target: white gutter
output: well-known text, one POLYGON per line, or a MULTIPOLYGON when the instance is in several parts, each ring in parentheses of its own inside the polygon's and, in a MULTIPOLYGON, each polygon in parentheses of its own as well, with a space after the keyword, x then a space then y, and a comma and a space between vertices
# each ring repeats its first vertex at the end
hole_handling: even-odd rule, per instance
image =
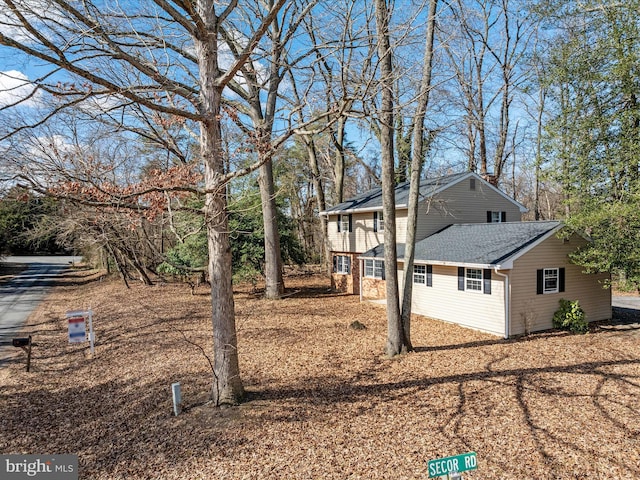
POLYGON ((499 273, 498 266, 494 267, 494 271, 497 275, 502 277, 506 280, 504 282, 505 288, 505 327, 504 338, 507 339, 509 338, 510 324, 511 317, 510 312, 510 291, 509 276, 506 274, 499 273))
MULTIPOLYGON (((487 264, 467 263, 463 263, 455 261, 452 262, 448 261, 438 261, 432 260, 416 259, 413 263, 420 264, 427 264, 443 266, 460 267, 470 268, 485 269, 493 269, 495 266, 495 264, 487 264)), ((357 257, 362 260, 364 259, 383 260, 383 257, 379 256, 362 256, 357 257)), ((499 265, 500 268, 505 269, 511 269, 510 263, 509 263, 499 265)), ((396 259, 401 262, 405 259, 403 258, 396 259)))
MULTIPOLYGON (((383 212, 383 206, 378 206, 376 207, 354 208, 347 209, 331 211, 327 210, 318 212, 321 217, 322 216, 338 215, 356 213, 360 213, 383 212)), ((396 209, 401 210, 408 209, 408 204, 396 204, 396 209)))

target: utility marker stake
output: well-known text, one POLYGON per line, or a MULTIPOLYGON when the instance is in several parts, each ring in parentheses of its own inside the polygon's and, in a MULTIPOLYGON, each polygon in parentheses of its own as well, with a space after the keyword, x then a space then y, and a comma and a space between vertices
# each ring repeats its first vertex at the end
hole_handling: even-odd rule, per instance
POLYGON ((173 406, 174 415, 177 416, 181 413, 181 407, 182 403, 181 396, 181 388, 180 383, 176 382, 171 385, 172 392, 173 406))

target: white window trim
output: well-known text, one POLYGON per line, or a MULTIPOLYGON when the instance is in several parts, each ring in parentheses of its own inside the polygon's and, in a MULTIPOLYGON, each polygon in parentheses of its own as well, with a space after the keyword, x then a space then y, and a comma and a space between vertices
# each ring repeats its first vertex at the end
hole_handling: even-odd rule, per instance
POLYGON ((350 221, 349 220, 349 215, 347 214, 342 214, 340 215, 341 229, 341 233, 350 233, 349 228, 350 221))
POLYGON ((483 274, 483 270, 475 268, 465 268, 465 291, 468 291, 476 293, 483 293, 483 283, 484 279, 483 274), (470 271, 479 272, 479 278, 474 277, 470 279, 469 274, 472 272, 470 271), (478 287, 480 288, 476 288, 476 284, 478 287))
POLYGON ((350 263, 351 265, 350 257, 345 255, 336 255, 336 271, 333 273, 342 274, 346 274, 346 275, 350 274, 350 263))
POLYGON ((366 278, 383 279, 383 274, 384 264, 383 260, 365 259, 364 262, 364 275, 366 278), (380 271, 380 275, 376 275, 377 271, 380 271))
POLYGON ((491 223, 502 223, 502 218, 501 211, 492 211, 491 214, 491 223))
POLYGON ((427 275, 427 269, 426 265, 414 265, 413 270, 413 283, 415 284, 426 285, 427 275), (421 271, 415 271, 417 270, 423 270, 421 271))
POLYGON ((559 268, 543 268, 543 294, 550 294, 559 293, 560 279, 560 273, 559 268), (555 275, 555 289, 547 289, 547 275, 555 275))
POLYGON ((384 216, 382 211, 379 211, 377 215, 377 228, 378 232, 383 232, 384 230, 384 216))

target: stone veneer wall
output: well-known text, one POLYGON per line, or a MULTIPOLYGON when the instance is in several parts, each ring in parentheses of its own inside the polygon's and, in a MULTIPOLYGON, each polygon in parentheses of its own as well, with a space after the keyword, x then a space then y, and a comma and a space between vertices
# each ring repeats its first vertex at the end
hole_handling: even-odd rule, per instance
POLYGON ((331 273, 331 288, 337 291, 350 294, 360 294, 359 287, 360 262, 357 257, 360 254, 351 252, 332 252, 332 266, 333 264, 333 257, 336 255, 350 256, 351 260, 351 274, 343 274, 331 273))
POLYGON ((363 298, 370 299, 386 299, 386 281, 384 280, 372 278, 368 278, 364 277, 362 283, 362 294, 363 298))

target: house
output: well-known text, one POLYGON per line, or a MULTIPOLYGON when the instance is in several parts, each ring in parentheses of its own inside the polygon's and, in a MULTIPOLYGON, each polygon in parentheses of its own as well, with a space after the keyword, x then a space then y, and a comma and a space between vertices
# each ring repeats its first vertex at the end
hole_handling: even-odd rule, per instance
MULTIPOLYGON (((575 233, 566 238, 557 235, 565 226, 558 221, 473 224, 454 224, 416 244, 413 278, 412 312, 418 314, 458 324, 501 336, 508 337, 552 328, 552 318, 561 298, 578 300, 589 321, 611 319, 611 290, 604 288, 610 278, 608 274, 584 274, 581 267, 569 262, 569 254, 589 241, 575 233)), ((384 245, 380 245, 359 256, 366 276, 372 273, 369 265, 384 261, 384 245)), ((364 285, 361 292, 363 298, 379 298, 381 288, 364 285)), ((403 281, 404 245, 400 244, 398 250, 400 289, 403 281)), ((383 282, 370 277, 369 281, 383 282)))
MULTIPOLYGON (((566 227, 559 221, 521 222, 520 217, 525 208, 474 173, 468 173, 427 180, 421 186, 421 199, 413 277, 412 312, 506 337, 552 328, 552 315, 558 308, 560 298, 579 301, 589 321, 611 319, 611 291, 603 288, 610 278, 608 274, 584 274, 581 267, 570 263, 568 255, 589 241, 577 234, 557 235, 566 227)), ((383 223, 380 217, 381 203, 379 190, 374 190, 343 203, 325 212, 329 217, 330 232, 329 236, 333 260, 332 286, 338 290, 360 294, 362 299, 384 299, 386 294, 384 271, 383 223)), ((399 282, 402 289, 407 193, 408 187, 403 184, 396 189, 398 240, 399 282)))
MULTIPOLYGON (((449 225, 456 223, 475 223, 519 221, 526 208, 474 173, 466 172, 423 180, 420 185, 420 197, 416 239, 421 240, 449 225)), ((382 190, 378 188, 352 198, 321 213, 328 217, 328 237, 333 268, 331 279, 333 289, 347 293, 360 294, 360 274, 358 258, 361 254, 381 244, 384 236, 384 221, 382 209, 382 190)), ((396 224, 397 240, 400 244, 405 242, 408 207, 409 183, 404 183, 396 186, 396 224)), ((380 263, 374 263, 379 273, 380 263)))

